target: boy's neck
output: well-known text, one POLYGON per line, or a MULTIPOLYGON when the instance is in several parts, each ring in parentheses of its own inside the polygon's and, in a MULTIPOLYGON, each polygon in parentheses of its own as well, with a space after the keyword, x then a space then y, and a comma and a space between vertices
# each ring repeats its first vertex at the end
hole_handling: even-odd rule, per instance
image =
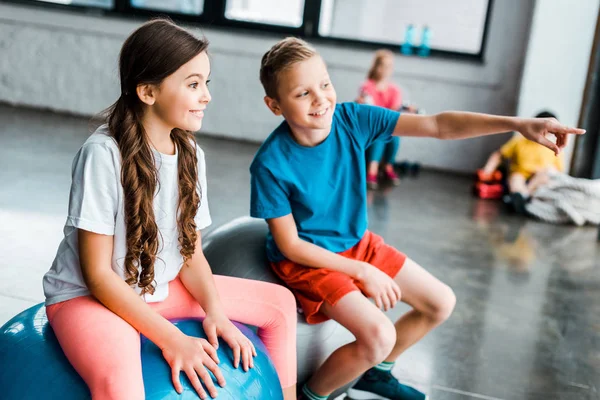
POLYGON ((309 129, 305 128, 297 127, 290 125, 290 130, 293 140, 300 145, 306 147, 313 147, 317 146, 323 142, 329 135, 331 130, 331 126, 325 129, 309 129))

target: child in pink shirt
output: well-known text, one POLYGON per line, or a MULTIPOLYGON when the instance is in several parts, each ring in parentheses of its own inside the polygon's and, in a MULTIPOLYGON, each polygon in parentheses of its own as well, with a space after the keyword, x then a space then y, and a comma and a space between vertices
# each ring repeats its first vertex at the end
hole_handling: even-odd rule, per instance
MULTIPOLYGON (((394 60, 393 53, 388 50, 380 50, 375 53, 373 62, 367 76, 367 80, 361 85, 358 103, 369 104, 378 106, 394 110, 399 110, 402 104, 402 97, 400 88, 389 80, 393 72, 393 64, 394 60)), ((367 178, 367 187, 374 190, 378 188, 378 173, 381 162, 384 162, 385 177, 395 185, 399 185, 400 180, 393 167, 400 142, 399 137, 394 137, 390 140, 386 141, 379 140, 374 142, 367 150, 368 173, 367 178)))

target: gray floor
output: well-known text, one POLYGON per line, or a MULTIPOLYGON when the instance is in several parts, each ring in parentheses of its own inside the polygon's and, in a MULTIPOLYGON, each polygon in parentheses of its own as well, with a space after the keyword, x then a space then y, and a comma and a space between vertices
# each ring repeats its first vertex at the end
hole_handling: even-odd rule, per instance
MULTIPOLYGON (((433 400, 484 399, 600 399, 600 247, 596 240, 596 231, 593 227, 576 228, 525 221, 507 214, 497 203, 473 199, 470 195, 470 179, 426 171, 417 179, 405 179, 400 188, 371 194, 369 212, 371 228, 454 288, 458 298, 457 309, 449 321, 403 355, 396 366, 395 374, 406 382, 428 391, 433 400)), ((0 105, 0 252, 3 256, 0 266, 0 324, 22 310, 43 300, 41 277, 50 265, 59 242, 67 208, 72 157, 88 135, 88 120, 0 105)), ((248 213, 249 183, 248 167, 257 145, 200 137, 199 142, 207 154, 210 204, 214 225, 248 213)), ((405 307, 390 316, 396 318, 405 307)))

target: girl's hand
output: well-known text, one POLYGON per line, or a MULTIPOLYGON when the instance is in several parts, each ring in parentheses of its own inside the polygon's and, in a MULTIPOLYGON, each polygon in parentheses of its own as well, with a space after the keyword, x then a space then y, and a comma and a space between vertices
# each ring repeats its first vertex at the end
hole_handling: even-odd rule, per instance
POLYGON ((565 146, 566 146, 569 134, 584 134, 585 130, 576 128, 572 128, 562 124, 554 118, 533 118, 523 120, 518 130, 525 137, 530 140, 540 144, 552 150, 557 156, 565 146), (551 141, 546 137, 550 134, 556 136, 556 144, 551 141))
POLYGON ((241 359, 243 368, 246 373, 249 369, 254 367, 253 358, 257 355, 255 347, 249 339, 241 333, 241 332, 227 317, 223 312, 214 312, 207 315, 203 322, 203 327, 210 343, 217 349, 218 347, 218 337, 220 337, 229 345, 233 352, 233 361, 234 368, 238 368, 241 359))
POLYGON ((382 307, 386 311, 393 307, 401 298, 401 291, 398 285, 393 279, 377 268, 372 265, 365 262, 361 262, 361 268, 363 272, 358 278, 362 285, 364 292, 375 301, 376 306, 381 309, 382 307))
POLYGON ((180 378, 180 372, 184 371, 201 399, 207 399, 207 394, 200 381, 201 378, 212 399, 217 396, 217 390, 207 370, 211 371, 217 380, 218 383, 222 388, 226 382, 218 366, 219 361, 216 350, 207 340, 199 338, 188 336, 182 333, 176 337, 162 349, 163 356, 171 368, 172 374, 172 381, 177 392, 181 394, 183 390, 180 378))

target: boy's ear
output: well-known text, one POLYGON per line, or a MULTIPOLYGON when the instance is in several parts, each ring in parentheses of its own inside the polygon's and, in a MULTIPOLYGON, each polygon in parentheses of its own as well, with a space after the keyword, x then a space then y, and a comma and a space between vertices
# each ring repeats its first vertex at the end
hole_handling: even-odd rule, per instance
POLYGON ((136 92, 139 99, 144 103, 148 105, 153 105, 156 100, 156 86, 149 84, 141 84, 136 87, 136 92))
POLYGON ((268 96, 264 96, 264 101, 268 108, 277 116, 283 115, 282 114, 278 101, 268 96))

